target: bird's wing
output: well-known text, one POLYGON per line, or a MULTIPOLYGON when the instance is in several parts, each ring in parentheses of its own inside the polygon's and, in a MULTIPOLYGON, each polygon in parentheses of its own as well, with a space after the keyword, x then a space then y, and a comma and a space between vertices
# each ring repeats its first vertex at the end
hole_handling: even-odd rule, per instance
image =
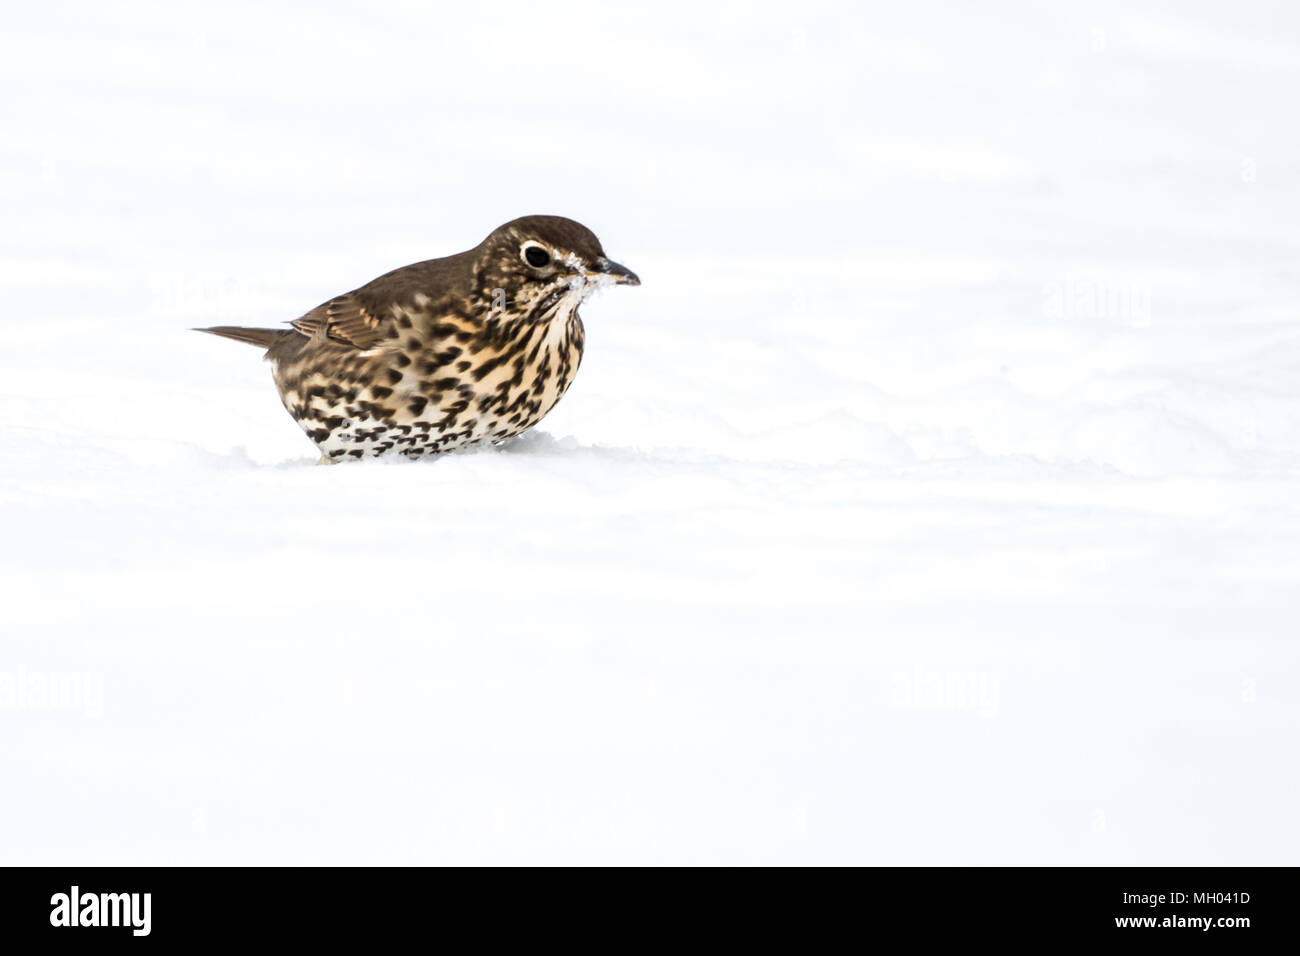
POLYGON ((292 327, 307 337, 322 335, 331 342, 362 351, 372 348, 388 336, 388 328, 393 322, 391 315, 382 315, 373 302, 363 302, 357 292, 351 292, 333 299, 319 306, 291 323, 292 327))

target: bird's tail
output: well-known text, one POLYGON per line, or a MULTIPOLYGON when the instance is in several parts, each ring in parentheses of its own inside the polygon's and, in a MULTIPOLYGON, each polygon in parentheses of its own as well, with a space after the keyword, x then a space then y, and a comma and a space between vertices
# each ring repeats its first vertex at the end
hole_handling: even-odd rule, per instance
POLYGON ((225 326, 218 327, 198 328, 194 331, 202 331, 268 349, 284 334, 284 330, 274 329, 265 329, 225 326))

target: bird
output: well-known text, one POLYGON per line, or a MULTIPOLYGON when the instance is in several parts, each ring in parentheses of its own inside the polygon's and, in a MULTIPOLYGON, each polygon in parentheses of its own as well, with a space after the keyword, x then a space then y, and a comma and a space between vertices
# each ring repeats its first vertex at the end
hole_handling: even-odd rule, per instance
POLYGON ((415 459, 475 444, 500 442, 536 425, 568 391, 584 354, 585 334, 577 309, 592 292, 605 285, 641 285, 637 274, 608 258, 594 232, 576 221, 560 216, 530 215, 504 223, 469 251, 401 267, 316 307, 282 329, 215 326, 196 330, 264 348, 283 405, 319 450, 321 465, 397 453, 415 459))

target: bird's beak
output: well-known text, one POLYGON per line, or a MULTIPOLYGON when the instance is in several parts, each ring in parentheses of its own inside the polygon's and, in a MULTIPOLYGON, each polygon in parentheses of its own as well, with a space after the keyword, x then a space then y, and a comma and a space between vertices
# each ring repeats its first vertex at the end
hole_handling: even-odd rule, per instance
POLYGON ((595 274, 610 277, 615 283, 636 286, 640 285, 639 277, 627 268, 602 256, 597 258, 594 263, 595 274))

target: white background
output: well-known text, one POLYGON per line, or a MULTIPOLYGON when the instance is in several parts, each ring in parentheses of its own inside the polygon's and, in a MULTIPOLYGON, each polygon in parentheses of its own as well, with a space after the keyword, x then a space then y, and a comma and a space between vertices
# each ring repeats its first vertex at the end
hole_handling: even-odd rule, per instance
POLYGON ((651 863, 1276 864, 1297 862, 1300 274, 1300 18, 1289 4, 528 4, 29 4, 7 8, 0 48, 0 860, 9 863, 651 863), (516 443, 426 461, 319 467, 252 348, 186 331, 203 324, 278 325, 392 267, 469 248, 500 222, 534 212, 582 220, 645 284, 606 291, 584 308, 589 348, 574 387, 551 416, 516 443))

